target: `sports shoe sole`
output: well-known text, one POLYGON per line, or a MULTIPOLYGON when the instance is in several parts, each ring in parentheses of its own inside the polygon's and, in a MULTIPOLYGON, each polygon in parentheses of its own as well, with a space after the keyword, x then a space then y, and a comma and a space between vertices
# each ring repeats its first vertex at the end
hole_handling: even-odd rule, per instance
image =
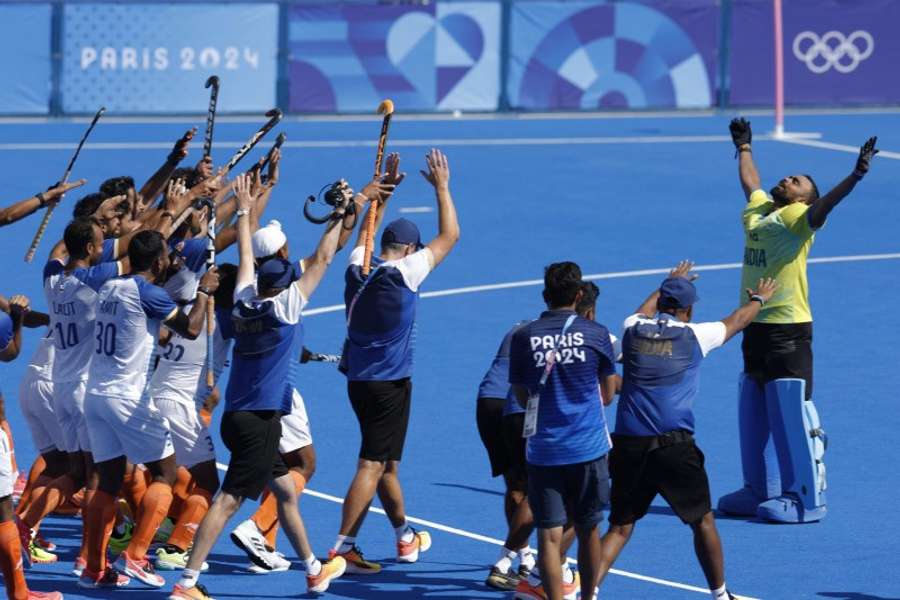
MULTIPOLYGON (((345 560, 343 567, 317 585, 312 587, 308 587, 308 591, 312 593, 322 593, 326 591, 330 585, 331 581, 340 577, 346 573, 347 564, 345 560)), ((324 570, 325 565, 321 566, 324 570)))
POLYGON ((155 588, 162 588, 166 583, 164 578, 158 575, 145 573, 144 571, 130 568, 127 563, 121 560, 121 558, 114 563, 113 567, 122 574, 137 580, 146 585, 155 588))

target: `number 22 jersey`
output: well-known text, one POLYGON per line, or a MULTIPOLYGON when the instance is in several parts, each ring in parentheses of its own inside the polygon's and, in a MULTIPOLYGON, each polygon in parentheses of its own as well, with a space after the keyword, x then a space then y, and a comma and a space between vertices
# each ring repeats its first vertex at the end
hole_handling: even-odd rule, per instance
POLYGON ((90 366, 87 392, 97 395, 137 399, 141 397, 145 384, 149 360, 161 323, 173 317, 179 308, 164 289, 149 282, 139 275, 128 275, 108 282, 99 289, 94 332, 94 352, 90 366))

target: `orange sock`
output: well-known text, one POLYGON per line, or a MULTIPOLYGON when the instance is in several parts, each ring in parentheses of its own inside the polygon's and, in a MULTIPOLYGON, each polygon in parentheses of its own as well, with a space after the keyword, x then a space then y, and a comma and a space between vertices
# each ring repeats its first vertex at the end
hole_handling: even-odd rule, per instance
POLYGON ((6 433, 8 440, 10 451, 10 456, 12 467, 12 473, 14 474, 18 473, 18 468, 16 460, 14 444, 12 432, 8 420, 4 419, 0 423, 0 428, 6 433))
POLYGON ((173 496, 171 486, 165 483, 154 481, 147 490, 140 508, 140 516, 135 528, 132 539, 127 549, 129 557, 135 560, 140 560, 144 558, 147 550, 158 528, 167 515, 173 496))
POLYGON ((191 494, 183 504, 182 512, 167 543, 177 547, 185 552, 191 544, 201 522, 207 513, 212 501, 212 495, 208 490, 195 486, 191 494))
POLYGON ((34 529, 40 522, 45 517, 52 512, 67 498, 71 497, 76 491, 75 484, 69 475, 67 474, 54 480, 44 489, 43 493, 36 495, 25 515, 23 521, 28 527, 34 529))
POLYGON ((101 490, 96 490, 84 513, 85 544, 87 551, 87 569, 94 574, 101 574, 106 569, 106 552, 109 539, 115 520, 117 509, 117 503, 115 497, 101 490))
POLYGON ((83 525, 81 545, 79 552, 78 557, 86 561, 88 557, 86 548, 87 548, 86 542, 87 536, 86 526, 87 520, 87 508, 93 497, 95 490, 85 488, 83 492, 82 509, 82 527, 83 525))
POLYGON ((177 470, 177 476, 175 484, 172 489, 173 495, 173 500, 169 510, 168 516, 175 521, 179 520, 183 508, 183 504, 191 494, 191 489, 193 485, 193 478, 189 470, 184 467, 179 466, 177 470))
MULTIPOLYGON (((277 505, 277 501, 274 495, 267 489, 260 505, 258 509, 251 518, 266 539, 268 545, 274 548, 279 526, 278 522, 277 505)), ((296 492, 300 494, 305 488, 307 482, 304 475, 292 469, 289 472, 293 478, 296 492)))
POLYGON ((146 471, 141 469, 135 465, 126 471, 121 492, 121 496, 125 499, 128 504, 132 514, 136 521, 139 517, 140 507, 149 484, 144 474, 146 471))
POLYGON ((28 599, 29 591, 25 580, 21 553, 21 545, 18 538, 17 529, 13 521, 0 522, 0 563, 8 598, 10 600, 24 600, 28 599))
POLYGON ((31 498, 32 491, 36 486, 45 487, 52 479, 43 475, 46 466, 46 462, 42 455, 38 455, 33 463, 29 472, 28 479, 17 509, 17 513, 21 515, 26 510, 31 498))

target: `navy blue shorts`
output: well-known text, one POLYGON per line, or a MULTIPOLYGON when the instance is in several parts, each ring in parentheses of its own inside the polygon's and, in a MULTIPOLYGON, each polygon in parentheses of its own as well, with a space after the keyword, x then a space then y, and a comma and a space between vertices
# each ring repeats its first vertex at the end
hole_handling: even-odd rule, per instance
POLYGON ((528 498, 534 517, 536 528, 547 529, 563 526, 571 521, 578 527, 591 527, 597 525, 603 518, 603 510, 608 506, 610 495, 610 484, 607 454, 597 459, 583 463, 555 466, 540 466, 528 464, 528 498))

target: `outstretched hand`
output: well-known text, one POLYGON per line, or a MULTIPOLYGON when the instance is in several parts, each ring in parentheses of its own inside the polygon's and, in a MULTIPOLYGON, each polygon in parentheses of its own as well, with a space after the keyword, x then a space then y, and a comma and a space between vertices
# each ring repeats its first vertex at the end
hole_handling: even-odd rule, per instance
POLYGON ((252 184, 251 178, 244 173, 235 178, 232 184, 232 188, 236 198, 237 205, 239 210, 250 210, 254 202, 255 198, 251 192, 252 184))
POLYGON ((861 147, 854 172, 854 175, 860 179, 864 177, 868 172, 870 167, 870 163, 872 159, 879 151, 875 146, 877 142, 877 136, 873 136, 868 139, 865 144, 861 147))
POLYGON ((194 127, 189 130, 178 140, 176 142, 171 152, 168 157, 168 162, 173 163, 177 163, 184 159, 188 154, 188 147, 189 143, 193 138, 198 128, 194 127))
POLYGON ((66 183, 58 182, 42 193, 45 204, 54 205, 60 201, 68 191, 82 186, 86 183, 87 179, 80 179, 76 181, 66 183))
POLYGON ((449 164, 446 155, 439 150, 434 148, 425 156, 428 171, 421 170, 420 172, 425 179, 433 186, 437 189, 443 187, 448 187, 450 176, 449 164))
POLYGON ((695 281, 699 276, 699 274, 691 273, 694 263, 689 260, 681 260, 669 273, 669 278, 680 277, 687 279, 689 281, 695 281))
POLYGON ((386 163, 386 171, 382 177, 382 182, 396 186, 400 184, 404 180, 406 173, 400 171, 400 157, 398 153, 391 153, 387 156, 386 163))
POLYGON ((732 139, 736 149, 740 149, 741 146, 751 144, 752 138, 752 132, 750 122, 742 117, 740 118, 736 118, 731 121, 729 127, 732 139))

